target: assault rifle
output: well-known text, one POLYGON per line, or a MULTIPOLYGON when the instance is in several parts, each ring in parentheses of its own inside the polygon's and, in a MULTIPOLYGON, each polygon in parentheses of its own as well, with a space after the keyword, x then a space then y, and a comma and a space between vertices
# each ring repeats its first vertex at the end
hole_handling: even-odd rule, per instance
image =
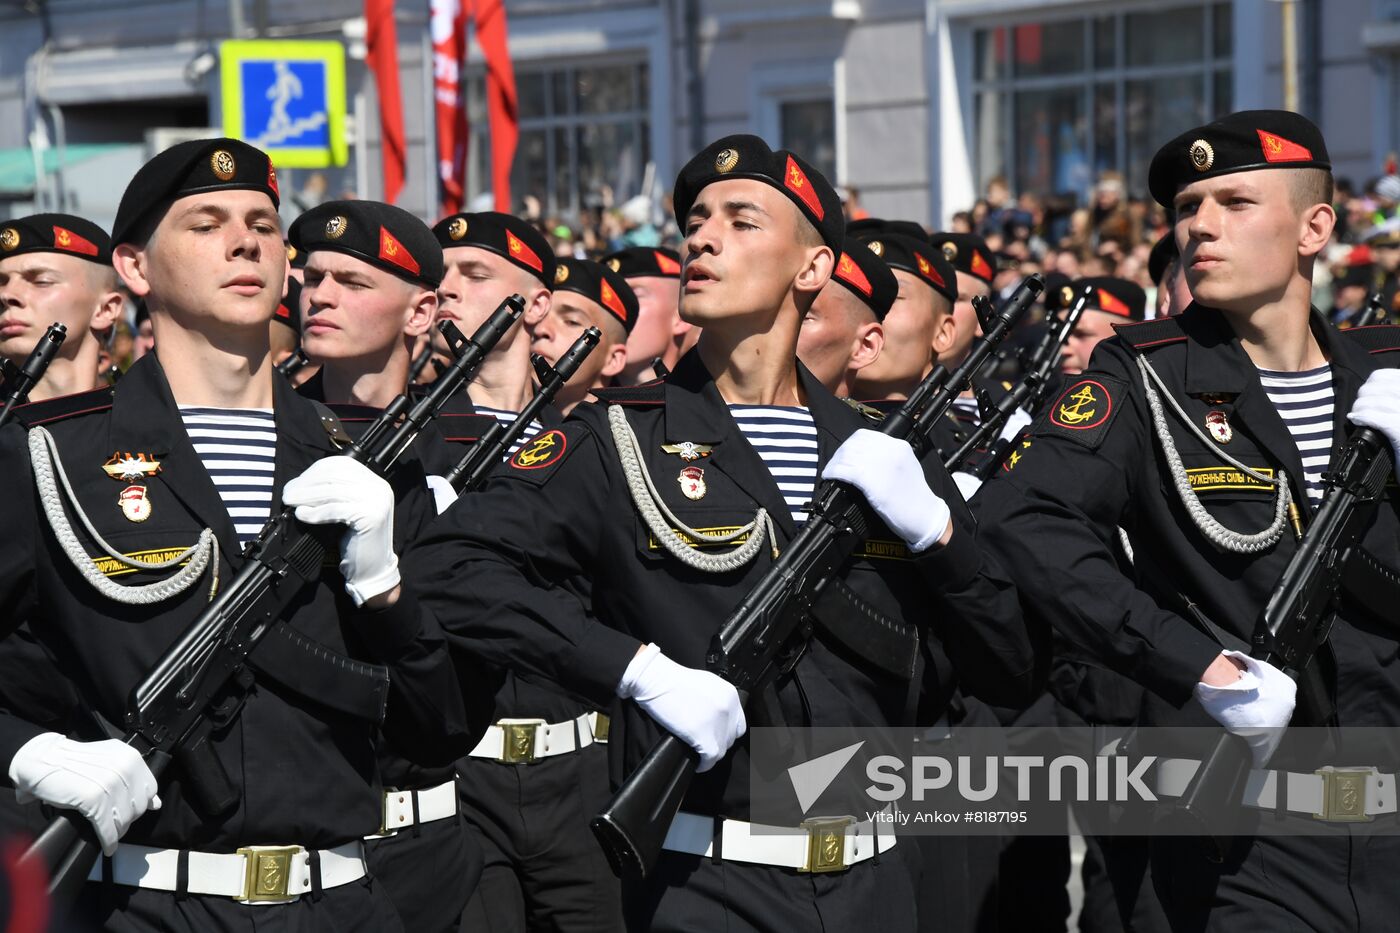
POLYGON ((595 327, 589 327, 574 343, 553 368, 539 354, 532 354, 532 364, 541 388, 507 428, 498 421, 492 424, 445 477, 458 494, 480 488, 492 472, 501 462, 507 450, 537 417, 540 411, 552 401, 601 339, 601 331, 595 327))
POLYGON ((1373 293, 1365 307, 1350 326, 1355 327, 1363 327, 1387 323, 1387 311, 1381 293, 1373 293))
POLYGON ((289 380, 293 379, 304 367, 310 363, 310 359, 302 348, 298 347, 288 356, 275 366, 276 371, 289 380))
MULTIPOLYGON (((247 657, 305 588, 319 579, 325 556, 336 548, 337 531, 304 526, 295 519, 293 508, 283 508, 245 549, 243 564, 232 581, 169 648, 131 692, 126 706, 124 742, 139 750, 157 781, 177 757, 186 773, 205 777, 217 791, 204 791, 204 806, 215 810, 235 803, 235 791, 210 747, 210 709, 243 671, 247 657)), ((438 326, 456 357, 445 373, 416 404, 401 394, 345 453, 383 477, 452 395, 470 380, 492 347, 524 311, 524 301, 519 295, 508 298, 468 341, 449 321, 438 326)), ((49 892, 58 904, 70 903, 77 895, 101 849, 88 821, 75 811, 62 811, 22 857, 26 860, 40 859, 50 880, 49 892)))
MULTIPOLYGON (((706 659, 708 669, 734 684, 743 702, 795 667, 813 633, 812 606, 867 534, 873 516, 860 492, 842 482, 823 481, 817 490, 808 520, 759 582, 734 609, 715 635, 706 659)), ((646 875, 655 860, 698 765, 698 754, 682 740, 669 734, 657 744, 590 825, 618 875, 646 875)), ((881 433, 908 441, 921 458, 932 446, 931 430, 1044 287, 1041 277, 1029 276, 1001 308, 982 317, 983 338, 977 341, 962 364, 939 385, 943 373, 931 372, 899 409, 884 420, 881 433)))
POLYGON ((1060 350, 1084 314, 1093 291, 1092 286, 1085 286, 1062 319, 1050 326, 1035 350, 1023 361, 1025 374, 1019 383, 995 405, 982 398, 978 400, 983 409, 983 420, 956 451, 945 460, 945 466, 950 472, 961 469, 973 451, 986 447, 986 456, 966 471, 984 481, 998 468, 1010 453, 1014 440, 999 437, 1002 428, 1018 408, 1033 412, 1038 409, 1054 379, 1060 358, 1060 350))
POLYGON ((16 366, 8 360, 0 361, 0 396, 3 400, 3 406, 0 410, 0 427, 9 420, 13 408, 26 402, 29 394, 42 377, 66 337, 66 326, 55 322, 48 327, 22 365, 16 366))
MULTIPOLYGON (((1251 656, 1273 664, 1295 680, 1302 680, 1330 632, 1338 614, 1338 596, 1344 590, 1372 593, 1361 602, 1393 607, 1400 593, 1400 580, 1358 544, 1384 496, 1386 482, 1393 470, 1390 446, 1384 437, 1368 427, 1355 430, 1342 452, 1336 470, 1326 475, 1326 490, 1316 516, 1270 596, 1252 641, 1251 656)), ((1202 834, 1212 834, 1227 823, 1227 815, 1239 806, 1253 761, 1245 739, 1226 732, 1219 740, 1193 777, 1179 803, 1179 811, 1199 826, 1202 834)), ((1312 725, 1332 725, 1336 719, 1323 700, 1299 689, 1300 708, 1312 725)), ((1217 856, 1224 853, 1224 845, 1217 839, 1217 856)))

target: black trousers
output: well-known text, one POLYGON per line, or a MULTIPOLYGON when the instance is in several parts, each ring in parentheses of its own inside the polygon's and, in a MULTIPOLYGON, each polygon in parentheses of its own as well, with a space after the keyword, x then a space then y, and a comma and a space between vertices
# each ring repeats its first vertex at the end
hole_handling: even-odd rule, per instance
POLYGON ((914 855, 905 838, 875 860, 861 862, 840 873, 806 874, 787 869, 733 862, 718 862, 698 856, 663 851, 656 867, 645 881, 623 885, 628 933, 792 933, 839 933, 911 933, 916 929, 915 904, 911 880, 914 869, 907 861, 914 855))
POLYGON ((464 816, 478 833, 486 857, 481 879, 462 916, 462 933, 516 933, 520 931, 557 931, 563 933, 616 933, 623 928, 619 885, 587 824, 609 799, 606 746, 595 744, 574 753, 544 759, 528 765, 509 765, 486 759, 464 759, 458 763, 464 816))
POLYGON ((171 893, 115 885, 87 884, 74 912, 72 930, 100 930, 112 933, 297 933, 339 933, 343 931, 364 931, 368 933, 394 933, 405 929, 391 900, 372 878, 326 890, 318 901, 308 896, 286 905, 244 905, 224 897, 193 895, 180 898, 171 893))
POLYGON ((1343 824, 1326 836, 1294 837, 1241 837, 1220 864, 1210 861, 1204 841, 1193 837, 1156 837, 1151 844, 1152 879, 1173 931, 1308 931, 1312 933, 1394 930, 1400 919, 1400 836, 1354 835, 1343 824))
POLYGON ((391 836, 366 842, 366 854, 370 872, 395 905, 406 930, 416 933, 451 933, 458 928, 463 909, 480 880, 484 861, 482 848, 461 815, 408 829, 391 836))
POLYGON ((1086 850, 1081 875, 1085 894, 1079 920, 1079 933, 1166 933, 1169 929, 1165 914, 1153 888, 1149 871, 1150 839, 1142 836, 1091 836, 1084 836, 1086 850))

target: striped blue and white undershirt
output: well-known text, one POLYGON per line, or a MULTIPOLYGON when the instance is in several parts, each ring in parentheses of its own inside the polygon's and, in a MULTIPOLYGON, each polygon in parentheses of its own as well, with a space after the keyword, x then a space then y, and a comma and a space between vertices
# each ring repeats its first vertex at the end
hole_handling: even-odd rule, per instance
MULTIPOLYGON (((532 420, 524 429, 520 435, 512 444, 506 455, 506 459, 515 454, 524 444, 538 435, 542 429, 541 424, 537 421, 532 420)), ((477 405, 475 409, 478 414, 493 416, 504 428, 508 429, 518 417, 518 413, 500 409, 477 405)))
POLYGON ((814 496, 817 478, 819 450, 816 428, 810 412, 806 407, 729 405, 729 410, 744 436, 767 466, 787 505, 794 523, 800 525, 807 520, 809 505, 814 496))
POLYGON ((1320 501, 1324 488, 1322 476, 1329 464, 1333 439, 1334 393, 1330 366, 1325 365, 1316 369, 1294 373, 1259 370, 1261 383, 1268 397, 1289 430, 1301 456, 1308 498, 1315 505, 1320 501))
POLYGON ((256 536, 270 518, 275 473, 276 429, 272 409, 227 409, 180 406, 179 410, 187 432, 196 452, 214 484, 231 519, 240 544, 245 544, 256 536))

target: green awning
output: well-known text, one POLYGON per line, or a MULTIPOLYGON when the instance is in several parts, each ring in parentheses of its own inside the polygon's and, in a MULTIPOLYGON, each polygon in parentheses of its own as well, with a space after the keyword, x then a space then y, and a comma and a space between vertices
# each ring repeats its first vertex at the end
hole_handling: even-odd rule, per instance
MULTIPOLYGON (((31 148, 0 149, 0 196, 26 196, 32 193, 35 185, 35 160, 31 148)), ((65 147, 63 166, 68 169, 88 159, 127 147, 123 144, 78 144, 65 147)), ((53 173, 60 167, 59 150, 49 149, 43 153, 43 166, 45 173, 53 173)))

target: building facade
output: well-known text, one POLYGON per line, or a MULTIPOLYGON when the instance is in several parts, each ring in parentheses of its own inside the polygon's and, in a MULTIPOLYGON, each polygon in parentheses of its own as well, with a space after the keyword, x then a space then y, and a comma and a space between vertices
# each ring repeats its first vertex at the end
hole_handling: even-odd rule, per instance
MULTIPOLYGON (((534 198, 546 214, 566 218, 646 193, 660 202, 684 157, 711 139, 730 132, 753 132, 801 152, 836 181, 856 189, 870 212, 939 224, 974 200, 993 176, 1006 177, 1012 189, 1082 199, 1104 169, 1121 171, 1131 192, 1144 192, 1147 162, 1162 139, 1230 110, 1283 106, 1281 3, 1262 0, 506 0, 519 94, 520 139, 513 171, 514 199, 534 198)), ((342 38, 350 49, 347 78, 354 139, 349 166, 317 173, 293 172, 293 185, 304 202, 351 191, 373 198, 381 194, 375 85, 356 49, 360 0, 280 5, 261 0, 51 0, 37 8, 5 0, 0 3, 0 214, 63 206, 109 223, 126 180, 153 148, 220 124, 218 42, 240 27, 245 38, 342 38)), ((1400 146, 1400 0, 1297 0, 1299 108, 1323 126, 1338 175, 1362 183, 1378 174, 1400 146)), ((430 219, 436 213, 427 0, 398 4, 399 49, 408 146, 408 180, 398 203, 430 219)), ((469 195, 489 201, 488 142, 479 55, 474 49, 466 83, 471 125, 469 195)))

